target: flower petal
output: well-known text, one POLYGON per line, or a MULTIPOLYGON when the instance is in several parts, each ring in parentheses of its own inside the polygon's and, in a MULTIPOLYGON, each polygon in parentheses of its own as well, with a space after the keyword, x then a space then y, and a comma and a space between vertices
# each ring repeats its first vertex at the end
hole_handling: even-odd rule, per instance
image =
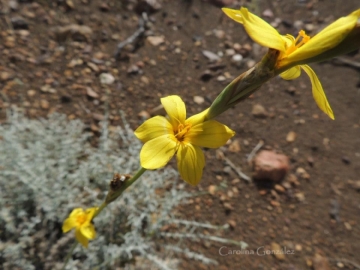
POLYGON ((173 135, 168 135, 163 135, 149 141, 145 143, 141 150, 140 155, 140 161, 143 168, 151 170, 160 168, 166 165, 176 152, 177 139, 173 135))
POLYGON ((293 67, 280 74, 280 77, 286 80, 290 80, 298 78, 300 76, 301 72, 300 66, 297 66, 293 67))
POLYGON ((177 163, 178 169, 182 178, 188 183, 192 185, 196 185, 200 182, 205 164, 205 159, 204 155, 202 151, 198 146, 194 146, 190 144, 181 143, 178 150, 177 155, 177 163))
POLYGON ((229 17, 235 21, 239 23, 244 24, 244 20, 243 16, 241 12, 241 8, 240 10, 238 10, 227 8, 222 8, 222 11, 229 17))
POLYGON ((251 13, 245 8, 242 7, 240 10, 235 10, 227 8, 222 8, 223 12, 232 19, 244 25, 244 27, 249 36, 256 42, 261 45, 268 48, 272 48, 280 51, 285 53, 285 44, 278 31, 265 21, 259 17, 251 13))
POLYGON ((282 65, 286 65, 289 63, 301 61, 315 56, 328 50, 334 47, 340 43, 349 33, 355 26, 360 15, 360 9, 344 17, 340 18, 325 28, 312 38, 305 44, 296 50, 292 53, 283 61, 282 65))
POLYGON ((295 38, 291 35, 287 34, 286 35, 282 35, 281 37, 285 43, 286 50, 288 50, 289 47, 294 46, 295 42, 295 38))
POLYGON ((313 97, 319 108, 324 112, 332 119, 334 120, 334 115, 329 103, 327 99, 321 84, 317 76, 313 70, 307 65, 301 65, 301 68, 306 72, 309 77, 311 81, 312 87, 312 91, 313 97))
POLYGON ((84 214, 84 210, 81 208, 76 208, 74 209, 73 209, 69 216, 69 218, 74 218, 81 214, 84 214))
POLYGON ((191 127, 185 137, 185 141, 197 146, 211 148, 216 148, 220 147, 226 143, 230 138, 234 136, 235 132, 227 127, 227 126, 220 123, 214 120, 211 120, 191 127))
POLYGON ((169 120, 162 116, 156 116, 151 118, 146 121, 136 129, 134 133, 136 137, 144 143, 148 141, 163 135, 168 134, 172 134, 173 132, 173 128, 169 121, 169 120))
POLYGON ((90 222, 93 218, 94 215, 98 208, 96 207, 91 208, 86 209, 86 212, 85 210, 87 217, 87 221, 90 222))
POLYGON ((75 236, 76 240, 86 248, 88 247, 88 242, 89 242, 87 238, 81 233, 80 229, 77 229, 75 232, 75 236))
POLYGON ((63 233, 66 233, 72 229, 76 227, 76 219, 72 218, 68 217, 70 218, 67 218, 64 222, 62 226, 62 229, 63 233))
POLYGON ((185 105, 183 101, 180 97, 176 95, 171 95, 173 96, 168 96, 164 98, 161 98, 161 102, 168 115, 170 119, 170 123, 171 123, 173 127, 177 127, 181 122, 182 125, 185 121, 186 117, 186 109, 185 105))
POLYGON ((96 233, 94 225, 90 223, 86 224, 88 225, 82 226, 81 225, 80 232, 81 234, 88 239, 94 239, 96 237, 96 233))
POLYGON ((203 111, 190 117, 184 122, 189 123, 193 126, 201 123, 205 121, 205 116, 206 118, 208 111, 209 113, 209 108, 208 108, 203 111))

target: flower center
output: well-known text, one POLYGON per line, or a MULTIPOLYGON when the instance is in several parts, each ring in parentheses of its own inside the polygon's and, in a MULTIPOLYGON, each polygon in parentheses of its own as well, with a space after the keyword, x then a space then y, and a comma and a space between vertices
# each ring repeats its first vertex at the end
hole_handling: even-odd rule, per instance
POLYGON ((291 54, 293 52, 300 47, 306 43, 310 40, 310 37, 304 33, 306 32, 302 30, 301 30, 291 46, 287 49, 286 54, 287 55, 291 54))
POLYGON ((86 219, 87 219, 87 215, 85 214, 80 214, 76 217, 76 221, 80 227, 83 223, 85 223, 86 219))
POLYGON ((178 141, 183 141, 186 134, 189 130, 190 130, 191 126, 190 124, 179 124, 176 132, 175 133, 175 137, 176 137, 178 141))

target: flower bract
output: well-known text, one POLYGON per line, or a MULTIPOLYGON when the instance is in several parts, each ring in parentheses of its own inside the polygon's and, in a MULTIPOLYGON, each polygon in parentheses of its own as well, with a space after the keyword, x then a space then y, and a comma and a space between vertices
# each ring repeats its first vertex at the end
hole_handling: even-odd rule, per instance
POLYGON ((151 170, 160 168, 166 165, 173 156, 176 155, 178 169, 182 178, 187 182, 193 185, 198 184, 201 178, 205 164, 205 157, 200 147, 213 148, 217 148, 225 144, 235 133, 226 126, 214 120, 205 121, 205 117, 208 110, 204 111, 189 118, 186 118, 186 108, 184 103, 179 96, 173 95, 161 99, 161 102, 169 117, 156 116, 144 122, 135 132, 136 137, 144 143, 140 153, 140 158, 141 166, 147 169, 151 170))

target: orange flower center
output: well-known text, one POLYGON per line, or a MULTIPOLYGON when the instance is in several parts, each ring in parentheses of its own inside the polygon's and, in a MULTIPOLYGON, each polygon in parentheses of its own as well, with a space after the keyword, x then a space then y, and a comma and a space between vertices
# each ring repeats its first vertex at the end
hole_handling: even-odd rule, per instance
POLYGON ((83 214, 79 214, 76 218, 76 221, 79 226, 83 225, 87 219, 87 215, 85 213, 81 213, 83 214))
POLYGON ((190 130, 191 126, 190 124, 179 124, 177 128, 177 131, 175 132, 175 136, 179 142, 183 141, 186 134, 189 130, 190 130))
POLYGON ((287 50, 286 53, 286 55, 288 55, 295 51, 296 49, 300 47, 306 43, 310 40, 310 37, 304 33, 306 32, 302 30, 301 30, 293 43, 287 50))

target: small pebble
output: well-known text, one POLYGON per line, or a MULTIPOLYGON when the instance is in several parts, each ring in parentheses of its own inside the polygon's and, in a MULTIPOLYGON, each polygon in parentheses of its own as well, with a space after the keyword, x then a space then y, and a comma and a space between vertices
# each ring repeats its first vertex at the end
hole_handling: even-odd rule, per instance
POLYGON ((226 77, 222 75, 220 75, 217 77, 217 81, 221 82, 226 81, 226 77))
POLYGON ((273 242, 271 244, 271 251, 273 252, 271 252, 275 257, 276 259, 281 261, 285 260, 285 255, 282 251, 282 247, 277 243, 273 242))
POLYGON ((260 104, 254 104, 252 108, 252 112, 251 112, 254 117, 261 118, 266 118, 268 114, 265 108, 260 104))
POLYGON ((41 99, 40 102, 40 107, 43 109, 49 109, 50 105, 48 101, 44 99, 41 99))
POLYGON ((220 60, 220 57, 216 54, 212 52, 207 50, 203 50, 202 53, 209 61, 214 62, 220 60))
POLYGON ((289 142, 294 142, 296 138, 296 133, 294 131, 290 131, 287 135, 286 137, 286 141, 289 142))
POLYGON ((203 104, 205 99, 203 98, 205 97, 199 96, 194 96, 193 98, 194 102, 200 105, 201 104, 203 104))
POLYGON ((347 165, 349 165, 351 162, 349 158, 350 157, 344 156, 342 158, 342 162, 347 165))
POLYGON ((115 78, 109 73, 101 73, 99 77, 100 78, 100 82, 101 84, 105 84, 109 85, 113 83, 115 80, 115 78))
POLYGON ((165 37, 163 36, 149 36, 148 35, 147 40, 151 45, 157 47, 155 46, 159 46, 159 45, 164 43, 165 41, 165 37))

